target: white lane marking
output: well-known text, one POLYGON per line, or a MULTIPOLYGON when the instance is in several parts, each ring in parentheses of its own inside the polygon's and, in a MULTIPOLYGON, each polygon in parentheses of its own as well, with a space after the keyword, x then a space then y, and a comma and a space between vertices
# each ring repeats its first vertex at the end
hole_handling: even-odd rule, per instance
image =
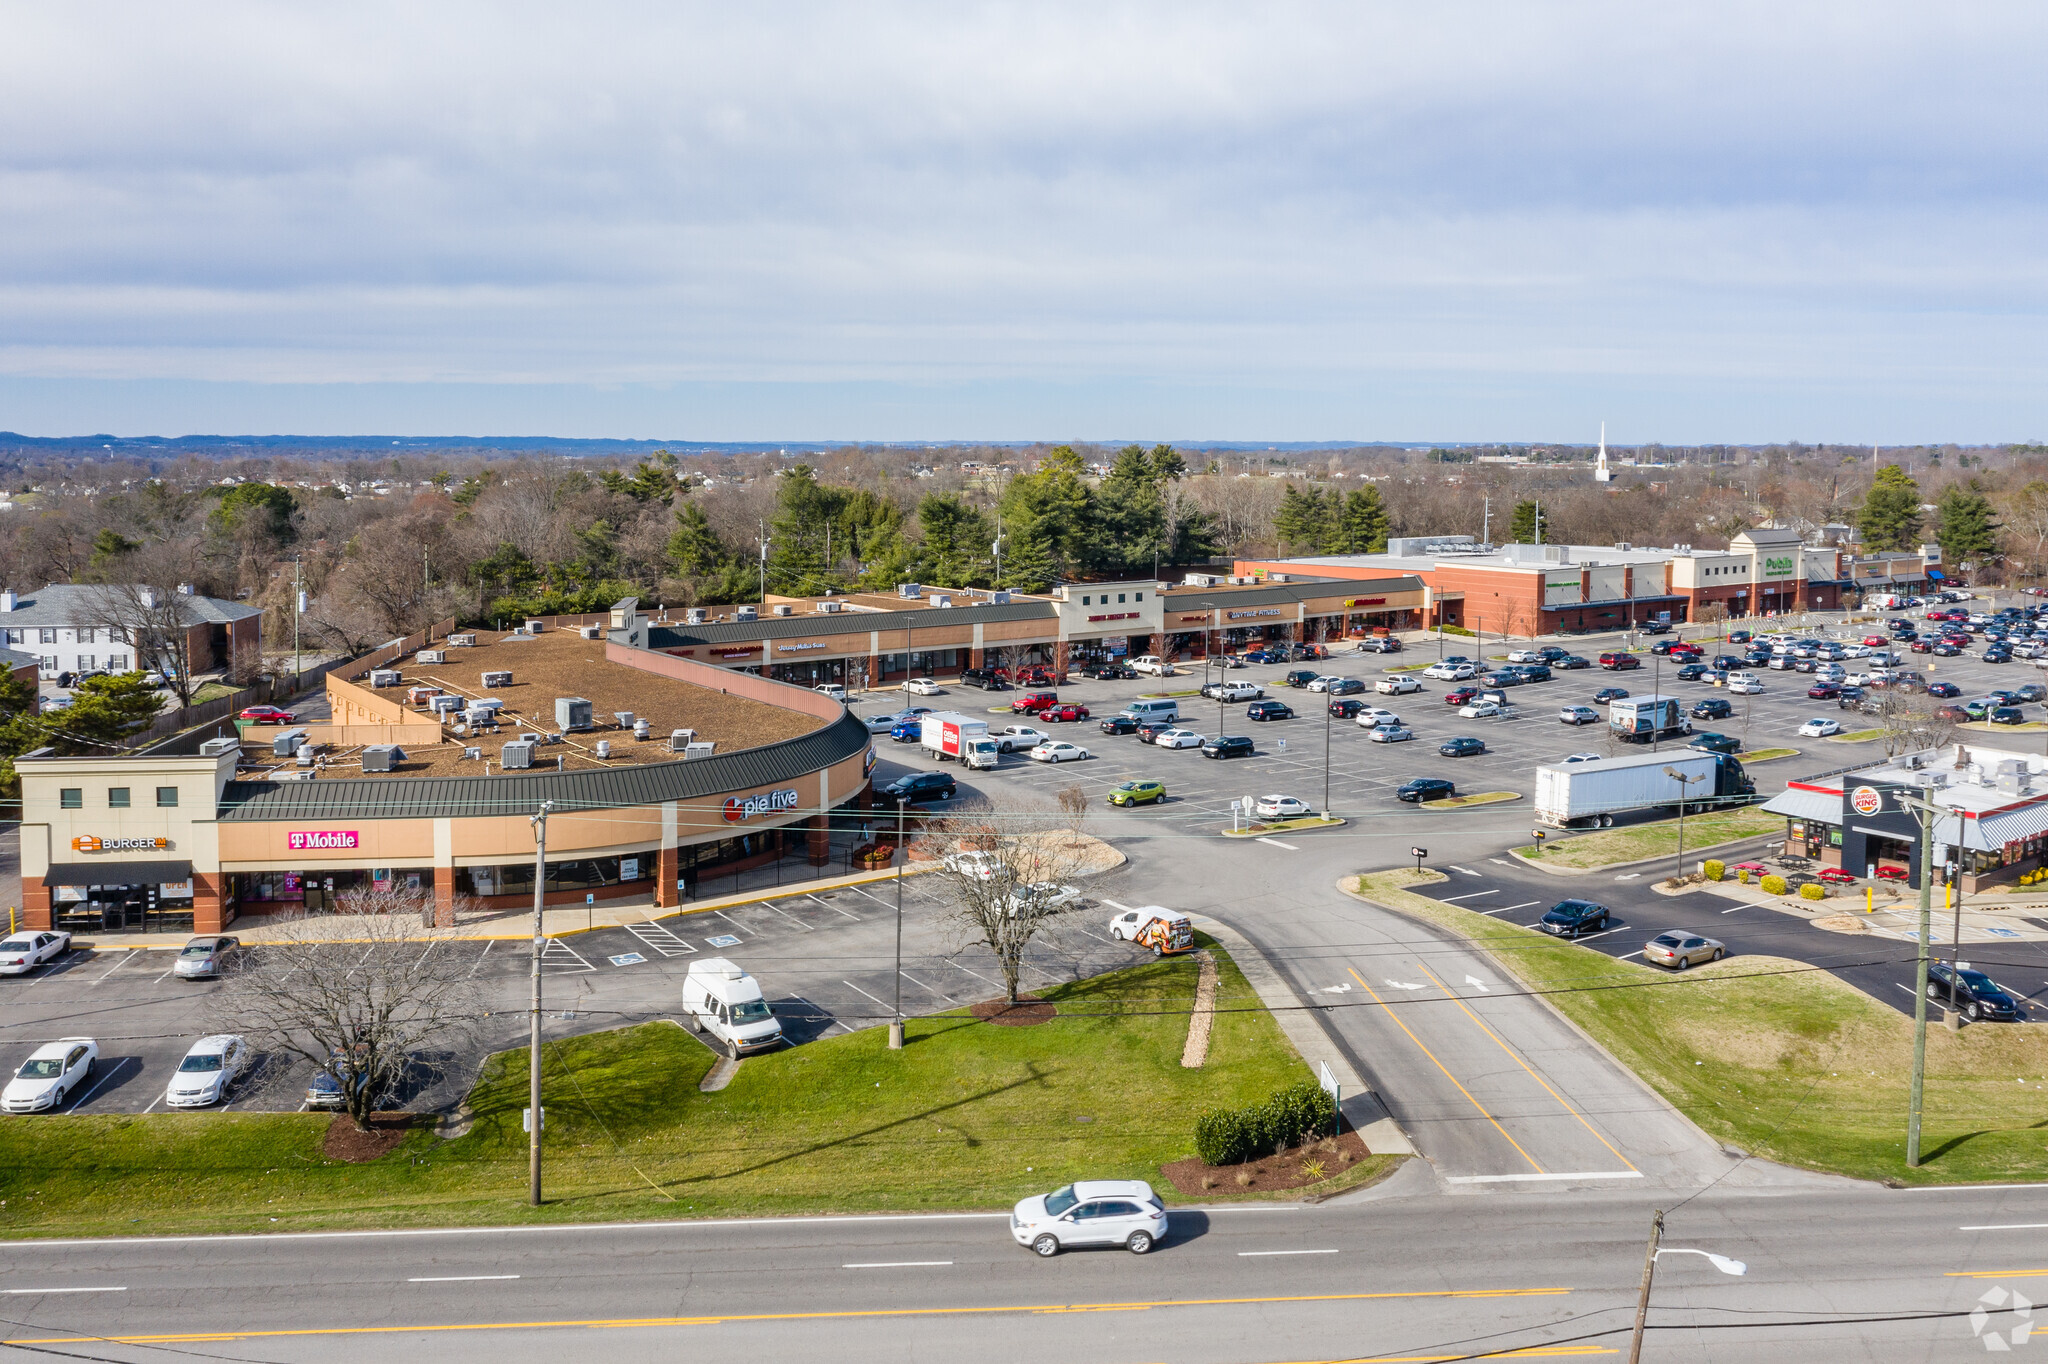
POLYGON ((1099 903, 1107 906, 1120 913, 1125 912, 1129 912, 1129 907, 1123 904, 1107 898, 1102 898, 1099 903))
POLYGON ((75 1112, 88 1101, 118 1073, 125 1068, 128 1058, 124 1058, 109 1067, 104 1075, 83 1096, 71 1101, 68 1111, 75 1112))
POLYGON ((15 1295, 31 1295, 83 1293, 118 1292, 130 1291, 124 1286, 92 1286, 88 1287, 37 1288, 30 1289, 18 1288, 0 1289, 0 1293, 15 1295))
POLYGON ((959 963, 949 961, 947 964, 987 984, 1001 988, 1000 983, 960 965, 959 963))
POLYGON ((826 902, 816 895, 807 893, 806 898, 810 899, 826 909, 858 922, 860 921, 858 916, 853 915, 826 902))
POLYGON ((815 931, 813 927, 783 910, 772 902, 764 901, 759 903, 758 907, 778 915, 805 932, 815 931))
POLYGON ((1616 876, 1616 881, 1624 881, 1639 878, 1643 873, 1629 873, 1616 876))
POLYGON ((841 980, 843 984, 861 994, 884 1009, 891 1008, 888 1004, 849 981, 841 980))
POLYGON ((1452 864, 1450 869, 1467 875, 1474 876, 1481 875, 1478 872, 1452 864))
POLYGON ((952 1002, 954 997, 932 986, 927 985, 913 977, 904 971, 898 971, 901 978, 909 981, 917 987, 952 1002))
POLYGON ((1505 907, 1505 910, 1495 911, 1489 912, 1505 912, 1534 906, 1543 902, 1539 901, 1535 901, 1523 902, 1519 904, 1505 907))
POLYGON ((479 953, 476 961, 468 974, 473 976, 483 963, 495 940, 487 940, 483 951, 479 953))
POLYGON ((1489 992, 1489 987, 1487 983, 1474 976, 1468 974, 1465 978, 1465 983, 1473 986, 1482 992, 1489 992))
POLYGON ((164 1096, 161 1092, 142 1112, 146 1114, 154 1110, 158 1103, 163 1101, 164 1096))
POLYGON ((1390 987, 1405 990, 1420 990, 1427 987, 1422 984, 1417 983, 1413 984, 1397 981, 1386 977, 1383 982, 1390 987))
POLYGON ((1279 1256, 1335 1254, 1341 1251, 1333 1248, 1326 1249, 1271 1250, 1265 1251, 1237 1252, 1239 1258, 1279 1256))
POLYGON ((1737 912, 1746 907, 1745 905, 1738 905, 1730 909, 1721 911, 1723 915, 1737 912))
POLYGON ((1446 1183, 1456 1184, 1543 1182, 1548 1181, 1644 1178, 1643 1172, 1638 1170, 1623 1171, 1560 1173, 1527 1173, 1446 1177, 1446 1183))
MULTIPOLYGON (((1967 1225, 1956 1228, 1960 1231, 1982 1231, 2005 1230, 2038 1229, 2048 1228, 2048 1223, 2036 1223, 2032 1224, 2005 1224, 1967 1225)), ((1975 1186, 1979 1187, 1997 1187, 1995 1186, 1975 1186)))
POLYGON ((1501 865, 1511 865, 1507 860, 1500 858, 1490 858, 1489 861, 1501 865))
POLYGON ((871 900, 887 909, 893 910, 894 906, 892 902, 884 900, 857 886, 847 888, 871 900))
POLYGON ((515 1274, 498 1275, 449 1276, 437 1277, 413 1277, 406 1281, 410 1283, 428 1283, 517 1280, 522 1276, 515 1274))
POLYGON ((139 952, 134 949, 126 949, 121 951, 115 965, 101 976, 94 979, 91 983, 96 985, 118 971, 130 961, 138 958, 139 952))
POLYGON ((1643 955, 1642 954, 1645 949, 1639 949, 1635 951, 1615 958, 1617 960, 1626 960, 1632 957, 1643 955))
POLYGON ((1478 910, 1474 911, 1485 916, 1489 916, 1507 912, 1512 909, 1524 908, 1529 906, 1524 905, 1520 906, 1499 907, 1489 910, 1478 910))
POLYGON ((1298 850, 1298 845, 1291 845, 1269 837, 1263 836, 1259 836, 1255 841, 1280 847, 1287 850, 1298 850))
POLYGON ((1588 941, 1607 936, 1614 933, 1625 931, 1625 927, 1617 927, 1593 934, 1577 939, 1577 941, 1588 941))
POLYGON ((954 1261, 923 1261, 919 1262, 872 1262, 843 1264, 841 1268, 852 1269, 869 1269, 911 1267, 942 1267, 954 1265, 954 1261))
POLYGON ((1450 903, 1455 903, 1459 901, 1478 897, 1488 894, 1495 894, 1501 892, 1496 888, 1466 894, 1461 896, 1451 897, 1445 897, 1443 902, 1450 903))

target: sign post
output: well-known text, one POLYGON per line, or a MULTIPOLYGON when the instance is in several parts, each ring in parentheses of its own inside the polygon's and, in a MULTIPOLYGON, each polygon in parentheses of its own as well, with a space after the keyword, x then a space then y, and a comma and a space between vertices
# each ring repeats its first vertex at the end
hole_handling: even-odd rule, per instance
POLYGON ((1427 849, 1416 845, 1409 850, 1416 861, 1416 870, 1418 874, 1423 870, 1423 861, 1427 855, 1427 849))

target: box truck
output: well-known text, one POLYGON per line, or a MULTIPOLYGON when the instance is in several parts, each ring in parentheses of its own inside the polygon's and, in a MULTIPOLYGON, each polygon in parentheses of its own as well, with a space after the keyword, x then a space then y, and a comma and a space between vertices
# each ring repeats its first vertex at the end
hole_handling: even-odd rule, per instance
POLYGON ((971 769, 987 769, 996 767, 999 760, 997 744, 988 737, 987 721, 956 712, 931 712, 920 717, 920 744, 923 749, 939 760, 958 759, 971 769))
POLYGON ((1653 739, 1691 733, 1691 725, 1685 714, 1685 703, 1680 697, 1651 694, 1617 699, 1608 704, 1610 730, 1626 742, 1649 742, 1653 739))
POLYGON ((1538 824, 1562 828, 1612 825, 1615 814, 1665 807, 1675 810, 1682 798, 1689 811, 1749 803, 1757 794, 1752 780, 1734 756, 1681 749, 1537 767, 1535 793, 1535 814, 1538 824), (1683 783, 1670 773, 1681 773, 1687 780, 1683 783))

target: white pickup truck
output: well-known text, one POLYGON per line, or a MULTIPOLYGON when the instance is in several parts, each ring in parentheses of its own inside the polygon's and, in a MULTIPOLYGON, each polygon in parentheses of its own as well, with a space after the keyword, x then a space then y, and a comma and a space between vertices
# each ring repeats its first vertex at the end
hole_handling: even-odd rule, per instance
POLYGON ((1174 675, 1177 671, 1172 664, 1156 656, 1141 656, 1130 661, 1128 665, 1133 671, 1142 674, 1164 677, 1174 675))

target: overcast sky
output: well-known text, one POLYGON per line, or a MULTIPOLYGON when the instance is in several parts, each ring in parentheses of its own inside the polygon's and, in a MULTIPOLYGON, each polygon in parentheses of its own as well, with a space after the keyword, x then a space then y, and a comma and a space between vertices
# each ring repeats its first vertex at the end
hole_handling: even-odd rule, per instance
POLYGON ((1506 439, 1644 442, 2045 438, 2048 6, 2032 3, 1225 5, 462 5, 426 5, 8 5, 0 77, 0 427, 37 434, 235 432, 583 435, 718 439, 1506 439))

